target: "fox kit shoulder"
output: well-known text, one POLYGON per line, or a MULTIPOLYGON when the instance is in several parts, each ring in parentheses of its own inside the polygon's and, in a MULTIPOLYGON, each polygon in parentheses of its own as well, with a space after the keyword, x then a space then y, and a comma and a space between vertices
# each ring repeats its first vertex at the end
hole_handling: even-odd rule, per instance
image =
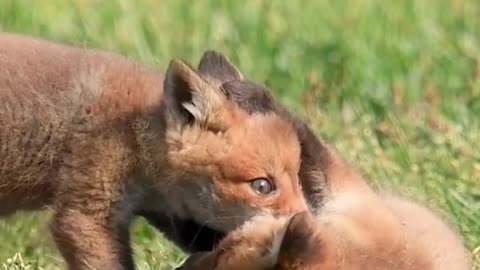
POLYGON ((271 110, 247 110, 235 96, 228 95, 224 88, 241 89, 255 84, 245 80, 240 72, 220 53, 207 50, 196 69, 180 59, 171 60, 165 76, 154 69, 108 52, 61 45, 40 39, 13 34, 0 34, 0 124, 0 216, 7 216, 19 210, 49 208, 53 210, 52 231, 56 242, 71 269, 134 269, 127 228, 134 215, 148 213, 167 219, 178 218, 185 219, 219 232, 227 232, 260 212, 287 214, 305 210, 307 206, 298 183, 300 144, 293 125, 271 110))

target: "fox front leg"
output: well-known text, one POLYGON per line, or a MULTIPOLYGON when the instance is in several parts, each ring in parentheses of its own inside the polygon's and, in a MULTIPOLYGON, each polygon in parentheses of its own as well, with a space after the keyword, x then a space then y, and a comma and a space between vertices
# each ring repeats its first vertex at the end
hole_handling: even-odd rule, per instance
POLYGON ((134 266, 129 239, 128 228, 118 228, 114 230, 109 224, 107 220, 82 213, 77 210, 63 209, 58 209, 51 223, 51 230, 56 243, 70 270, 93 270, 91 269, 133 270, 134 266))
POLYGON ((70 270, 107 270, 134 270, 129 233, 129 226, 133 216, 127 194, 124 188, 133 168, 128 157, 133 155, 126 149, 118 138, 96 136, 96 140, 79 136, 78 140, 72 142, 59 172, 59 185, 55 196, 54 213, 51 223, 51 231, 55 241, 70 270))

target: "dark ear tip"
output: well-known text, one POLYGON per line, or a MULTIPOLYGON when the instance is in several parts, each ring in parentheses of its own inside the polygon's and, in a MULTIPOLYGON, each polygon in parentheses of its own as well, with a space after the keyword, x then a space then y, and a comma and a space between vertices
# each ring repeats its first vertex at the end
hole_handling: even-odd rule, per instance
POLYGON ((290 219, 287 225, 287 230, 297 228, 295 227, 306 225, 304 224, 308 224, 309 220, 312 218, 310 213, 307 211, 303 211, 293 215, 290 219))
POLYGON ((204 51, 202 58, 208 57, 212 57, 217 56, 215 57, 221 56, 219 57, 224 57, 224 54, 222 52, 212 49, 208 49, 204 51))
POLYGON ((211 49, 207 49, 203 54, 198 65, 198 69, 200 73, 204 74, 216 79, 220 82, 223 83, 227 81, 242 79, 243 76, 240 72, 230 61, 222 52, 215 50, 211 49))
POLYGON ((295 254, 295 256, 302 254, 301 250, 297 250, 299 246, 304 247, 308 247, 312 239, 313 227, 313 217, 311 213, 307 211, 294 214, 289 220, 286 226, 283 240, 280 247, 280 256, 287 255, 291 256, 291 255, 295 254))
POLYGON ((172 76, 178 76, 184 78, 186 81, 186 77, 187 77, 193 73, 195 73, 194 68, 187 62, 182 59, 178 58, 173 58, 169 63, 168 67, 166 71, 166 75, 167 79, 172 76))
POLYGON ((213 49, 209 49, 205 50, 200 60, 199 64, 199 68, 201 68, 202 65, 212 65, 212 63, 220 63, 224 62, 229 63, 229 61, 225 55, 221 52, 213 49))

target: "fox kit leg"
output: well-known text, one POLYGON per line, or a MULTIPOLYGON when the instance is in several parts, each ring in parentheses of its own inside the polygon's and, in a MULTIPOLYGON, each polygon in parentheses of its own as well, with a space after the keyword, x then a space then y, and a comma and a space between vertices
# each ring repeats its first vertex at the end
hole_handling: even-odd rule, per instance
POLYGON ((77 154, 68 156, 60 169, 59 182, 51 227, 51 231, 56 243, 70 270, 96 269, 129 270, 135 269, 131 253, 128 229, 133 216, 132 204, 127 200, 122 192, 130 169, 125 157, 126 152, 119 155, 122 146, 118 140, 107 140, 99 138, 92 144, 92 140, 81 139, 70 152, 77 154), (88 155, 82 155, 80 151, 88 149, 88 155), (90 142, 89 144, 81 142, 90 142))
POLYGON ((77 210, 65 209, 58 209, 51 223, 51 230, 56 243, 70 270, 97 269, 133 270, 134 266, 129 243, 128 231, 126 228, 122 228, 117 231, 112 230, 106 218, 96 218, 95 216, 81 213, 77 210))

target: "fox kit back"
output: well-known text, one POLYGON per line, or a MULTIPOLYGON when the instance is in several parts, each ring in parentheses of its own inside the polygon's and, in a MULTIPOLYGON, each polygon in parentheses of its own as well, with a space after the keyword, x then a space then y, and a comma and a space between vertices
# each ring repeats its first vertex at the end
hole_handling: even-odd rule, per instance
POLYGON ((224 87, 239 90, 252 84, 246 82, 240 72, 221 54, 211 51, 205 53, 197 69, 178 59, 170 61, 165 77, 153 68, 141 65, 132 60, 103 51, 78 48, 13 34, 0 34, 0 43, 0 148, 0 216, 7 216, 19 210, 34 210, 47 207, 53 211, 51 226, 53 236, 70 269, 134 269, 128 234, 129 224, 135 215, 151 215, 166 221, 183 219, 220 233, 228 232, 251 217, 261 212, 287 214, 305 210, 307 206, 301 192, 298 179, 300 146, 293 124, 268 110, 247 110, 233 97, 227 94, 224 87))

